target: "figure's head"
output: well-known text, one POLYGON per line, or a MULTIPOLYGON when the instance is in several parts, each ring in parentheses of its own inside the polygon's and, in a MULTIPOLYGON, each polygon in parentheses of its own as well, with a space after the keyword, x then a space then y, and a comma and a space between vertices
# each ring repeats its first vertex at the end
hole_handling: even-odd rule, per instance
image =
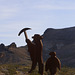
POLYGON ((56 52, 50 52, 49 55, 54 56, 52 57, 56 56, 56 52))
POLYGON ((32 37, 35 41, 43 39, 43 36, 39 35, 40 34, 36 34, 32 37))

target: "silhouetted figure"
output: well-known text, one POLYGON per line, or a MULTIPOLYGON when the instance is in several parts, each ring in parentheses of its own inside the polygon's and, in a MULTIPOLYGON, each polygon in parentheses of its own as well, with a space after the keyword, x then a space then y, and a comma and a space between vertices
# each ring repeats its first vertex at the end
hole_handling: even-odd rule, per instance
POLYGON ((30 41, 27 36, 26 30, 30 30, 30 28, 24 28, 19 32, 18 36, 19 35, 23 32, 24 32, 26 40, 28 47, 28 51, 30 54, 31 59, 32 63, 32 66, 30 71, 28 72, 30 73, 34 70, 38 62, 39 72, 40 74, 43 75, 43 59, 42 55, 43 57, 42 53, 43 47, 42 40, 40 39, 44 38, 38 34, 36 34, 31 38, 33 38, 33 42, 30 41))
POLYGON ((39 73, 42 75, 43 75, 43 62, 42 51, 43 45, 41 40, 42 38, 43 37, 38 34, 36 34, 31 38, 33 38, 33 42, 32 42, 28 39, 26 39, 26 40, 28 47, 28 51, 29 51, 32 62, 32 66, 30 71, 28 72, 30 73, 34 70, 38 62, 39 69, 39 73))
POLYGON ((45 69, 45 71, 48 71, 49 70, 51 75, 56 75, 57 69, 57 67, 60 71, 61 67, 61 63, 59 59, 57 58, 56 53, 57 52, 51 52, 48 54, 52 56, 49 58, 48 59, 46 62, 45 69))

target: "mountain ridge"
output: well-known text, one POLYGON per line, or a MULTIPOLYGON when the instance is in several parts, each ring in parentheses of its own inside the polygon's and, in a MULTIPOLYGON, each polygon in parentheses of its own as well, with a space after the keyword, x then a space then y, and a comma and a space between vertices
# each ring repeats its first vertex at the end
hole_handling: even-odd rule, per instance
MULTIPOLYGON (((54 51, 55 51, 62 64, 62 66, 75 67, 75 63, 74 65, 75 61, 75 27, 69 27, 71 28, 56 29, 50 28, 46 29, 42 36, 43 36, 43 41, 42 39, 43 45, 43 57, 45 63, 46 61, 49 57, 49 52, 54 51)), ((0 44, 0 53, 4 53, 4 57, 0 58, 0 64, 11 63, 24 63, 28 64, 26 63, 31 63, 30 57, 28 51, 26 50, 28 49, 26 44, 26 46, 22 46, 18 47, 17 46, 15 43, 16 42, 11 43, 10 45, 6 46, 4 44, 0 44), (2 47, 4 48, 1 48, 2 47)))
POLYGON ((45 62, 48 57, 49 57, 48 53, 49 55, 49 52, 54 51, 58 54, 57 55, 60 59, 62 63, 62 66, 67 65, 65 66, 75 67, 75 63, 74 65, 75 61, 75 58, 74 60, 75 54, 75 27, 70 27, 70 28, 56 29, 49 28, 44 32, 43 37, 43 41, 44 49, 45 55, 44 53, 45 60, 45 62))

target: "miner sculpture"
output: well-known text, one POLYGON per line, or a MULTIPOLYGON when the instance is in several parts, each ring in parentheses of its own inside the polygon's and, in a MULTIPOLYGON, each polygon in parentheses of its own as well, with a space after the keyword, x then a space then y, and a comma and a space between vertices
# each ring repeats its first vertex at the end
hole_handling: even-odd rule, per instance
POLYGON ((43 37, 41 35, 37 34, 36 34, 32 37, 33 39, 33 41, 30 41, 27 36, 26 30, 29 30, 31 28, 25 28, 21 30, 18 35, 20 35, 23 31, 24 33, 26 38, 26 42, 28 47, 28 51, 30 54, 31 59, 32 63, 31 69, 30 69, 29 73, 31 73, 36 67, 36 66, 38 62, 39 72, 40 74, 43 75, 43 62, 42 51, 43 47, 42 40, 43 37))
POLYGON ((57 58, 56 53, 56 52, 51 52, 48 54, 52 56, 49 58, 48 59, 46 62, 45 69, 45 71, 49 71, 48 70, 50 71, 50 75, 56 75, 57 69, 57 67, 60 71, 61 67, 61 63, 59 59, 57 58))

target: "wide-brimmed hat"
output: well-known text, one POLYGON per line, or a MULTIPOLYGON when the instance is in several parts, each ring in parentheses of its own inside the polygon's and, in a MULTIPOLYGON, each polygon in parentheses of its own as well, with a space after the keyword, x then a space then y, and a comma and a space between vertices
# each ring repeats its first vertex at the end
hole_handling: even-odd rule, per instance
POLYGON ((32 36, 32 38, 36 38, 37 37, 41 39, 44 39, 42 38, 44 37, 39 34, 34 34, 36 35, 32 36))

